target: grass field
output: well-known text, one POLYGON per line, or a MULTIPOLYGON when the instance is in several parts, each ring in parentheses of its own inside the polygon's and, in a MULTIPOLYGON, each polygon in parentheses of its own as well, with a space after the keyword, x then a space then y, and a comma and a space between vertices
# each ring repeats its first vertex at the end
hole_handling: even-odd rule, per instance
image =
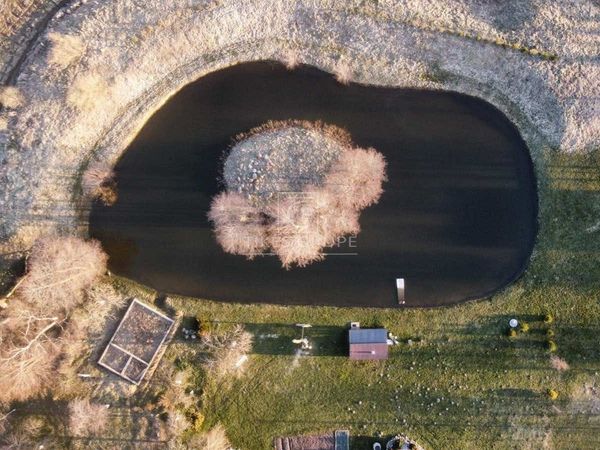
MULTIPOLYGON (((199 316, 214 322, 216 329, 240 322, 256 336, 253 353, 242 377, 224 383, 198 376, 206 427, 218 422, 223 423, 235 447, 251 450, 269 449, 274 436, 348 428, 353 436, 353 448, 366 448, 375 437, 403 432, 429 448, 598 448, 600 444, 600 397, 592 388, 600 386, 600 155, 598 151, 588 155, 554 155, 537 162, 540 200, 540 233, 529 269, 519 281, 490 299, 449 308, 389 310, 230 304, 171 296, 168 303, 187 317, 199 316), (392 349, 390 359, 384 362, 350 362, 346 356, 345 332, 348 322, 357 320, 366 325, 383 324, 404 341, 392 349), (295 358, 291 339, 298 336, 297 321, 314 324, 307 334, 314 343, 314 356, 295 358), (566 360, 571 368, 561 372, 552 368, 546 344, 548 328, 552 330, 558 347, 556 354, 566 360), (531 329, 513 338, 505 337, 506 323, 511 316, 527 322, 531 329), (545 392, 551 388, 560 392, 558 400, 550 400, 545 392), (556 318, 550 325, 542 321, 543 314, 550 313, 556 318)), ((171 345, 165 361, 185 358, 184 343, 171 345)))

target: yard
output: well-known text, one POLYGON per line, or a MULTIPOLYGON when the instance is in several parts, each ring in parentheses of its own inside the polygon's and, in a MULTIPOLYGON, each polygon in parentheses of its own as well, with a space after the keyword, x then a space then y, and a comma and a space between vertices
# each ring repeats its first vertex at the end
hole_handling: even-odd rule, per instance
MULTIPOLYGON (((254 350, 242 376, 224 383, 197 375, 206 429, 220 421, 237 449, 260 450, 270 448, 273 437, 346 428, 352 433, 354 448, 365 448, 375 437, 403 432, 427 448, 598 448, 600 444, 600 349, 597 342, 600 329, 600 151, 587 156, 557 155, 537 163, 540 200, 540 232, 529 270, 519 281, 491 299, 448 308, 432 309, 361 309, 228 304, 171 296, 167 302, 187 318, 199 316, 211 321, 215 330, 239 322, 255 335, 254 350), (350 362, 346 356, 345 332, 348 322, 359 320, 364 326, 381 324, 402 338, 386 362, 350 362), (299 336, 298 321, 312 324, 306 335, 313 341, 314 356, 295 358, 291 339, 299 336), (554 369, 546 345, 550 328, 558 348, 555 354, 567 361, 569 370, 554 369), (529 330, 509 339, 506 335, 507 321, 514 317, 529 324, 529 330), (560 392, 557 400, 548 399, 547 388, 560 392), (542 320, 545 313, 553 314, 554 322, 547 324, 542 320)), ((171 362, 197 368, 186 350, 189 344, 182 340, 171 345, 162 364, 171 362)), ((156 293, 119 278, 115 283, 125 290, 150 300, 156 293)))

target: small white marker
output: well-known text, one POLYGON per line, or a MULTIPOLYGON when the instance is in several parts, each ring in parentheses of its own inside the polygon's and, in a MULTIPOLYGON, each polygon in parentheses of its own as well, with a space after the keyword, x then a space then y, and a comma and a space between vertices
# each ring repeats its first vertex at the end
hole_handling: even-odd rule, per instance
POLYGON ((396 281, 397 292, 398 302, 400 304, 405 304, 405 282, 404 278, 397 278, 396 281))

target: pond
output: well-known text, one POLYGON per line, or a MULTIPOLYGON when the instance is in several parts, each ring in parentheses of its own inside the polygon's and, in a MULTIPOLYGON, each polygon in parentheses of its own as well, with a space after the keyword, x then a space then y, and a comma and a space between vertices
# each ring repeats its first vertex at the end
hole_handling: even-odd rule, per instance
POLYGON ((525 269, 534 244, 537 227, 537 198, 535 178, 528 149, 513 124, 498 110, 483 100, 452 92, 415 90, 337 83, 330 74, 305 66, 290 72, 277 63, 259 62, 237 65, 208 75, 183 88, 152 116, 116 164, 119 200, 111 207, 94 204, 90 219, 90 232, 108 252, 112 271, 165 292, 223 301, 346 306, 398 307, 396 278, 405 278, 405 307, 447 305, 488 296, 515 280, 525 269), (358 146, 375 148, 386 157, 388 179, 379 203, 364 210, 360 218, 361 232, 354 238, 347 238, 328 250, 326 259, 304 268, 283 269, 277 257, 267 255, 251 260, 225 253, 216 242, 207 215, 212 197, 223 189, 222 166, 233 136, 271 120, 318 120, 347 129, 358 146))

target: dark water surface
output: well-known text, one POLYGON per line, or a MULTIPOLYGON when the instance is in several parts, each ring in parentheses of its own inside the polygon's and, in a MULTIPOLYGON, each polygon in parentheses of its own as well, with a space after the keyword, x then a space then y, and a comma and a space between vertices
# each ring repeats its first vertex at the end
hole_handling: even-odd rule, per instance
POLYGON ((90 233, 101 240, 110 257, 111 270, 163 291, 225 301, 389 307, 397 307, 395 278, 406 278, 406 306, 445 305, 487 296, 519 276, 531 253, 536 232, 537 198, 530 154, 516 129, 501 112, 482 100, 454 93, 373 87, 359 85, 341 86, 328 74, 307 67, 290 72, 275 63, 247 63, 210 74, 182 89, 148 121, 116 166, 120 200, 111 208, 95 205, 91 215, 90 233), (348 129, 358 146, 371 146, 386 155, 389 180, 379 203, 363 211, 360 220, 362 230, 353 245, 341 244, 323 261, 302 269, 283 270, 275 256, 263 256, 252 261, 224 253, 216 242, 206 216, 211 198, 223 188, 220 173, 224 156, 233 136, 270 120, 286 119, 320 120, 348 129))

